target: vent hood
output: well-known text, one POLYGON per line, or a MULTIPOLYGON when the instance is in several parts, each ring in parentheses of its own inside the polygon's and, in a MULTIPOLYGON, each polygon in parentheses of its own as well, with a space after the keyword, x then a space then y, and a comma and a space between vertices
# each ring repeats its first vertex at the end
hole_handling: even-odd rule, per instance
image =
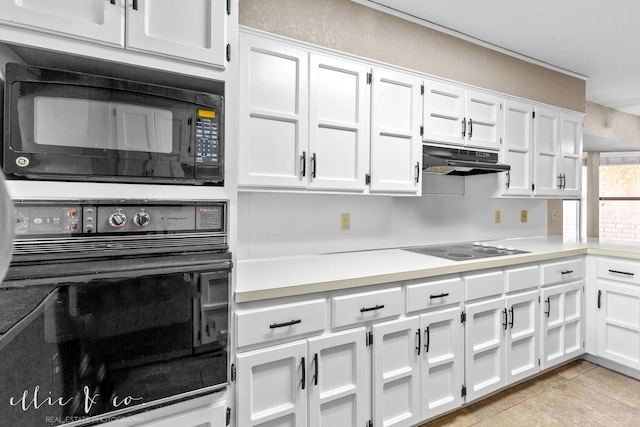
POLYGON ((492 173, 505 172, 510 170, 510 165, 498 162, 498 152, 475 150, 423 145, 423 172, 429 174, 446 175, 465 176, 492 173))

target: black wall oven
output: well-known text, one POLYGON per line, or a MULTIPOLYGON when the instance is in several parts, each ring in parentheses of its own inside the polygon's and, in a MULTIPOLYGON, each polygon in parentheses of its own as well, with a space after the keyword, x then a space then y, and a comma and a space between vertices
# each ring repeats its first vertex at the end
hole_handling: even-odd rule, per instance
POLYGON ((223 390, 227 386, 228 364, 228 313, 229 279, 232 266, 227 244, 227 203, 222 201, 189 203, 146 201, 61 202, 57 201, 16 202, 16 235, 13 260, 0 292, 0 424, 15 426, 88 425, 182 399, 223 390))
POLYGON ((3 169, 9 176, 36 179, 56 180, 183 184, 204 185, 224 185, 224 99, 221 93, 211 93, 121 79, 81 72, 7 63, 5 82, 3 169))

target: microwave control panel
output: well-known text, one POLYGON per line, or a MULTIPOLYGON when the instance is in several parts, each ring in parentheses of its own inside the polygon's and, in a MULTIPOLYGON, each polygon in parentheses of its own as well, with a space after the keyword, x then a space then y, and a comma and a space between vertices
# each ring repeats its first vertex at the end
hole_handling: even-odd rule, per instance
POLYGON ((219 129, 219 116, 215 111, 205 110, 198 110, 195 129, 196 135, 196 162, 201 163, 218 163, 220 158, 219 129))

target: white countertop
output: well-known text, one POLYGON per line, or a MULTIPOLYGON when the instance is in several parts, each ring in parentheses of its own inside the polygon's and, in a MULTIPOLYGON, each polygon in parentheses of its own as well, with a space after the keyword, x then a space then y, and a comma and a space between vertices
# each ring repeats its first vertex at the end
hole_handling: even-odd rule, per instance
POLYGON ((581 255, 588 253, 640 259, 640 243, 632 244, 601 242, 596 239, 583 242, 564 242, 560 236, 548 237, 513 239, 486 242, 493 246, 500 244, 530 253, 510 255, 465 261, 454 261, 404 250, 400 248, 301 256, 238 261, 236 266, 237 270, 236 302, 245 302, 320 292, 458 273, 481 269, 493 268, 581 255))

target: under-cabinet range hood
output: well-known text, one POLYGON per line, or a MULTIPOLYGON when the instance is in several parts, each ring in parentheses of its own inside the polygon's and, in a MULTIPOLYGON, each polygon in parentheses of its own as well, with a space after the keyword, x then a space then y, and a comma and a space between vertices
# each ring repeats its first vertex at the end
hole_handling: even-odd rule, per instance
POLYGON ((510 165, 498 162, 498 152, 475 150, 423 145, 423 172, 428 174, 447 175, 465 176, 492 173, 505 172, 510 170, 510 165))

